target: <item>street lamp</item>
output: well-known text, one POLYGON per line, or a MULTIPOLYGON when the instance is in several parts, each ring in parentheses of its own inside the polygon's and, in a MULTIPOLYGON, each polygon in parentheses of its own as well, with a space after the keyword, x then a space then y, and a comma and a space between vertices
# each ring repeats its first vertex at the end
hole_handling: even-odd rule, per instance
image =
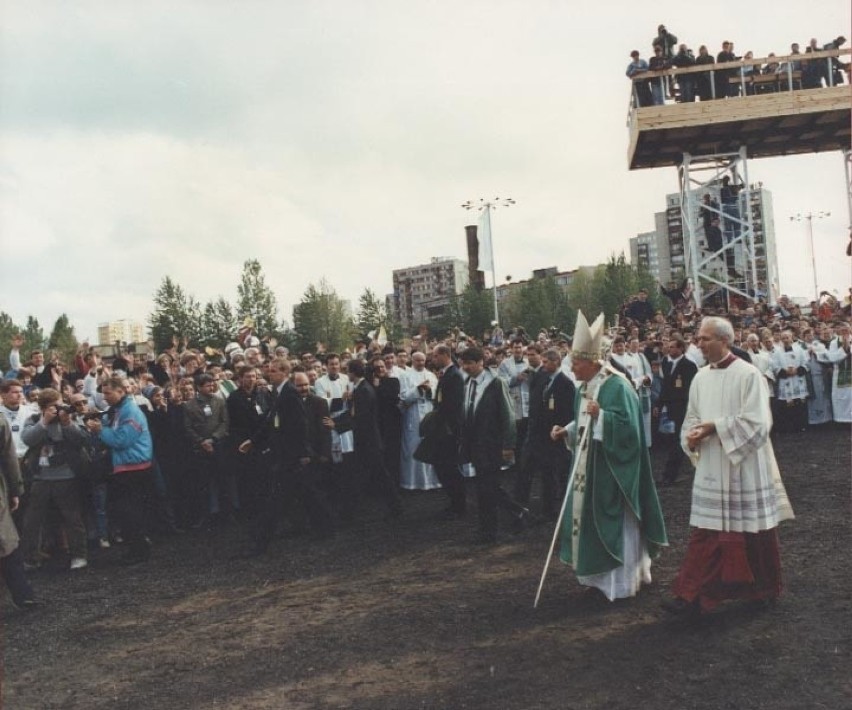
MULTIPOLYGON (((478 204, 468 200, 460 206, 468 211, 475 209, 482 213, 481 221, 483 228, 480 243, 487 247, 486 254, 492 274, 494 309, 494 323, 499 326, 499 318, 497 298, 497 283, 490 215, 492 210, 500 206, 508 207, 517 203, 513 198, 502 198, 496 197, 491 200, 480 198, 478 204)), ((480 266, 487 268, 487 264, 481 263, 480 266)))
POLYGON ((819 301, 819 292, 818 288, 815 255, 815 250, 813 234, 813 218, 820 219, 829 217, 832 213, 821 211, 817 213, 809 212, 805 214, 799 213, 790 217, 789 220, 799 222, 806 220, 808 224, 808 228, 809 238, 812 255, 812 264, 815 300, 819 301))

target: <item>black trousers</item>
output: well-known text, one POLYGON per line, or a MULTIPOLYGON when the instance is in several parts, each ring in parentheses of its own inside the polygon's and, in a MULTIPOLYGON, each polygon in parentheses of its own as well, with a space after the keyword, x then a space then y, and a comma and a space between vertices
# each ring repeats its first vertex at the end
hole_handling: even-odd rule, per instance
POLYGON ((23 564, 23 555, 18 547, 12 553, 0 559, 0 572, 16 606, 20 606, 25 602, 34 599, 34 592, 27 579, 23 564))
POLYGON ((108 492, 113 518, 119 527, 123 537, 128 546, 128 554, 132 556, 147 557, 149 553, 149 545, 146 540, 147 526, 144 512, 151 509, 151 503, 154 497, 152 471, 150 467, 141 470, 118 473, 110 476, 108 492))
POLYGON ((681 435, 683 423, 685 416, 685 411, 684 416, 674 419, 675 429, 674 434, 668 437, 668 454, 662 477, 664 482, 669 483, 675 482, 679 474, 683 462, 686 456, 681 446, 681 435))
POLYGON ((524 454, 515 480, 515 500, 524 507, 529 507, 532 484, 536 473, 541 473, 542 489, 542 513, 547 520, 555 520, 558 515, 564 496, 571 465, 571 452, 560 442, 555 444, 551 442, 545 443, 528 441, 524 448, 524 454))
POLYGON ((443 489, 448 497, 450 510, 458 515, 464 515, 466 510, 466 494, 464 480, 459 463, 442 462, 434 464, 434 469, 437 477, 443 489))
POLYGON ((501 509, 518 518, 525 508, 513 499, 501 486, 501 469, 481 470, 477 468, 475 477, 478 503, 478 519, 480 532, 488 536, 496 535, 498 524, 498 510, 501 509))
POLYGON ((359 450, 356 443, 355 455, 361 481, 371 481, 380 495, 386 503, 391 514, 396 514, 400 512, 401 506, 398 479, 394 479, 386 467, 382 450, 371 447, 359 450))
POLYGON ((265 550, 271 541, 278 526, 284 518, 289 517, 297 529, 303 526, 303 514, 306 514, 315 532, 321 535, 331 533, 333 526, 332 517, 320 491, 318 472, 313 465, 302 466, 299 462, 276 463, 272 468, 264 507, 257 519, 254 537, 254 543, 257 549, 265 550))

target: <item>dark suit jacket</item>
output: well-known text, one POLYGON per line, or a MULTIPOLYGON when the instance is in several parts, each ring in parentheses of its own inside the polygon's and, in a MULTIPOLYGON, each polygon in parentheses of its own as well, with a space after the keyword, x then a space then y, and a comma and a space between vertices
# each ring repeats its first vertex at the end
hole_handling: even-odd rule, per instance
POLYGON ((381 437, 378 422, 378 409, 376 392, 370 383, 365 378, 355 387, 349 400, 349 407, 336 421, 336 427, 339 432, 352 431, 354 436, 354 443, 355 453, 361 456, 373 454, 383 450, 381 437))
POLYGON ((697 373, 698 369, 695 363, 684 355, 673 369, 669 359, 664 359, 661 366, 662 386, 657 406, 661 408, 666 405, 669 418, 680 425, 685 417, 689 396, 689 390, 693 379, 697 373), (682 387, 676 387, 679 379, 682 387))
POLYGON ((240 389, 236 390, 229 395, 226 402, 229 419, 229 438, 234 448, 250 437, 262 427, 272 403, 271 394, 267 389, 257 386, 250 396, 240 389), (258 405, 262 408, 259 414, 257 410, 258 405))
POLYGON ((472 462, 477 471, 477 475, 498 471, 503 462, 502 455, 503 450, 513 449, 515 444, 516 430, 513 410, 506 383, 495 375, 487 385, 475 410, 472 422, 465 421, 463 428, 462 458, 464 462, 472 462))
POLYGON ((389 376, 380 380, 378 388, 373 388, 376 393, 378 422, 384 448, 394 447, 398 448, 401 440, 402 424, 402 414, 399 408, 399 400, 401 385, 399 378, 389 376))
POLYGON ((458 464, 458 456, 459 444, 462 432, 463 418, 464 378, 456 365, 451 364, 439 379, 433 399, 436 437, 432 443, 437 457, 436 463, 458 464))
POLYGON ((262 425, 251 438, 255 444, 269 444, 272 448, 277 461, 287 465, 293 465, 301 458, 309 457, 308 433, 306 412, 294 388, 286 383, 279 394, 273 393, 275 400, 262 425))
POLYGON ((576 389, 572 381, 561 371, 557 372, 551 386, 549 375, 540 369, 536 374, 530 389, 530 416, 529 441, 535 445, 564 447, 563 442, 553 442, 550 437, 550 432, 555 425, 565 428, 574 418, 574 404, 576 389))
POLYGON ((316 462, 321 458, 331 461, 332 441, 331 430, 325 427, 322 422, 324 418, 329 417, 329 407, 327 399, 310 393, 303 403, 307 415, 308 441, 312 459, 316 462))

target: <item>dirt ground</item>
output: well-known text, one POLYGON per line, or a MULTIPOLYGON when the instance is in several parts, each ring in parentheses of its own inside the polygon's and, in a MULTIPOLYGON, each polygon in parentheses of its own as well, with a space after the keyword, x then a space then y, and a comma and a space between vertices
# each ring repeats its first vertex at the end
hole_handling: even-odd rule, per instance
POLYGON ((94 556, 90 568, 72 575, 58 569, 41 571, 31 577, 46 605, 34 613, 17 612, 6 597, 2 602, 4 658, 3 707, 13 709, 260 708, 298 710, 313 708, 440 709, 719 708, 841 708, 852 704, 850 649, 850 431, 832 428, 785 437, 776 443, 780 467, 798 518, 780 528, 786 592, 775 609, 757 612, 732 603, 697 625, 669 618, 660 608, 685 549, 691 477, 660 493, 672 544, 653 568, 655 581, 634 599, 608 604, 589 598, 561 562, 553 567, 538 611, 531 608, 551 530, 541 525, 487 549, 471 544, 474 521, 438 522, 433 517, 445 505, 439 491, 405 496, 405 520, 392 525, 381 521, 381 511, 368 504, 358 525, 343 530, 332 540, 276 539, 267 558, 234 561, 246 534, 235 525, 214 536, 200 532, 158 542, 149 565, 127 569, 114 566, 115 549, 94 556))

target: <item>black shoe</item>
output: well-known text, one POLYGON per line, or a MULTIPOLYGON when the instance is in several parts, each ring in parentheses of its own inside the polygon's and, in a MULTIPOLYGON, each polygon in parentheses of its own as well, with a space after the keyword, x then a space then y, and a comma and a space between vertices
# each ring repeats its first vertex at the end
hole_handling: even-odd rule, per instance
POLYGON ((697 599, 690 602, 679 597, 665 600, 661 603, 661 607, 666 611, 677 616, 692 616, 700 614, 700 608, 697 599))
POLYGON ((513 523, 513 532, 520 533, 530 527, 534 524, 534 517, 529 509, 523 508, 515 517, 513 523))
POLYGON ((13 603, 19 610, 24 611, 35 611, 39 609, 43 604, 37 600, 33 598, 29 598, 23 600, 19 602, 15 601, 13 603))

